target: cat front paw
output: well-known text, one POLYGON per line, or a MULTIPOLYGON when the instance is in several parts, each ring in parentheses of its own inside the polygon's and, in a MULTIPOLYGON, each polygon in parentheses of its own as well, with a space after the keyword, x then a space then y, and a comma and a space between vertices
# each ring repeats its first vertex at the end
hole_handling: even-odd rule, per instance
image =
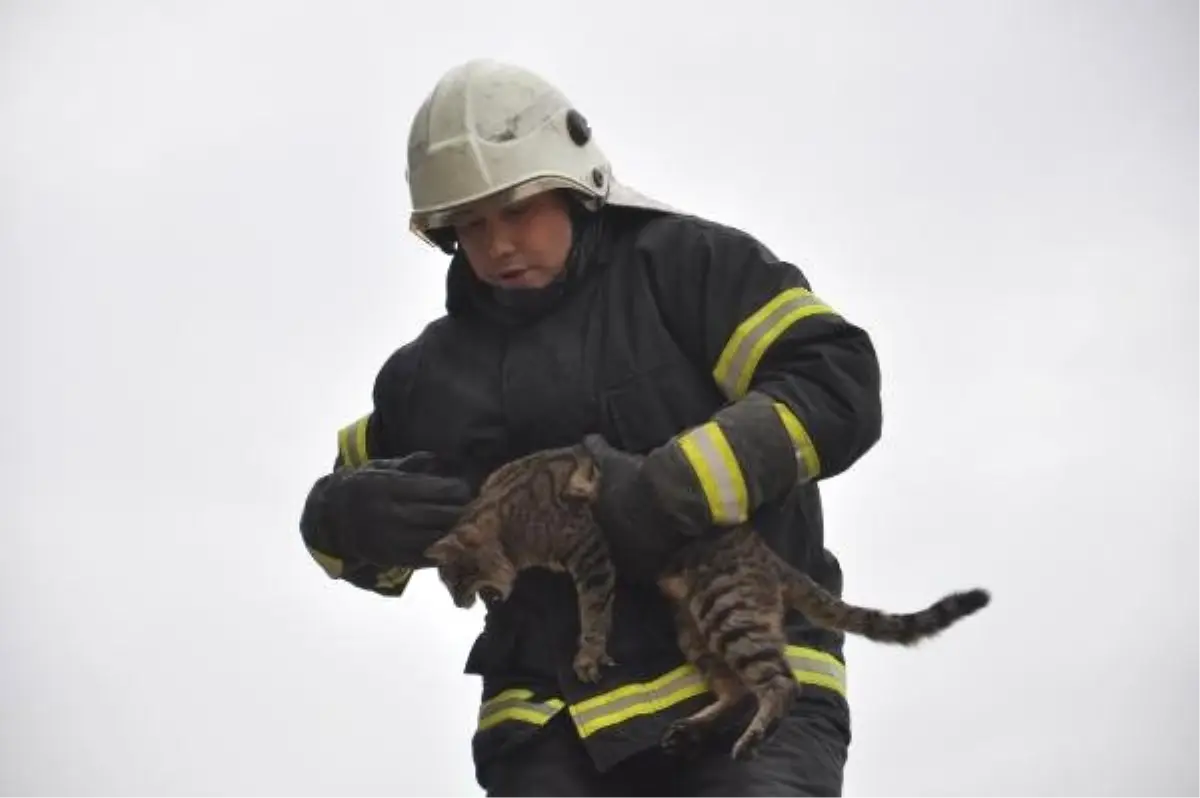
POLYGON ((574 659, 573 667, 578 678, 583 682, 592 683, 599 681, 602 666, 614 666, 615 662, 603 647, 595 646, 581 648, 574 659))

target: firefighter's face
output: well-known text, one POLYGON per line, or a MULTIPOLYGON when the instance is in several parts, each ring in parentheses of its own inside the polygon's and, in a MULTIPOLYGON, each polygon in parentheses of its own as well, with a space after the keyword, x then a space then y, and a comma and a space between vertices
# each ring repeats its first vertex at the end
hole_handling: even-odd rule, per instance
POLYGON ((564 270, 572 240, 572 227, 566 199, 559 191, 547 191, 508 205, 497 207, 482 205, 466 214, 455 226, 457 237, 475 275, 483 282, 502 288, 542 288, 552 283, 564 270))

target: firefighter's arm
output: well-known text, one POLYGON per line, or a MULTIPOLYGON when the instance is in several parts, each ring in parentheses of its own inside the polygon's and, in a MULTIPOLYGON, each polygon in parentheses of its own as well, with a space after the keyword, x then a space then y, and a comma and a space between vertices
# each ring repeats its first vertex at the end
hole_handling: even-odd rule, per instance
POLYGON ((435 456, 407 450, 401 425, 405 383, 406 350, 402 349, 388 361, 376 381, 371 412, 339 430, 337 437, 338 450, 333 471, 316 480, 307 497, 299 526, 307 550, 328 576, 388 597, 402 594, 415 568, 429 564, 422 554, 427 546, 446 532, 470 497, 466 484, 441 472, 435 456))
POLYGON ((880 370, 869 335, 816 295, 798 267, 780 259, 752 237, 733 228, 681 218, 652 223, 640 249, 666 321, 693 360, 709 371, 728 403, 706 423, 685 431, 650 455, 649 471, 664 499, 698 523, 734 524, 747 519, 760 505, 784 495, 794 484, 827 478, 846 470, 876 443, 881 434, 880 370))

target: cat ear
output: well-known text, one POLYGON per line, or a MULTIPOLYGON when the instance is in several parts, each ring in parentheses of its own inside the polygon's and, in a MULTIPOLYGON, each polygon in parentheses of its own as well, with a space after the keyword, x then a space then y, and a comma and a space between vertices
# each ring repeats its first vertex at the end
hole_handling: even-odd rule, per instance
POLYGON ((443 537, 432 544, 425 550, 424 555, 427 559, 431 560, 439 564, 443 564, 451 560, 455 555, 463 550, 463 547, 456 535, 451 534, 443 537))
POLYGON ((586 501, 593 501, 598 496, 600 474, 595 460, 588 453, 579 453, 576 459, 575 466, 567 480, 564 491, 566 497, 586 501))

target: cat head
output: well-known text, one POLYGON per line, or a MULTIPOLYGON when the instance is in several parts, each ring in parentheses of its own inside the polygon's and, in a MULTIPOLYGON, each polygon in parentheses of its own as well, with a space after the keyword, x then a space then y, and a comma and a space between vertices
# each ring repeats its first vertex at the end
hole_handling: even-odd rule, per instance
MULTIPOLYGON (((599 470, 593 458, 582 446, 545 450, 517 459, 495 470, 484 482, 476 499, 469 505, 451 531, 428 548, 424 555, 436 565, 439 576, 457 607, 472 608, 477 596, 489 603, 507 600, 511 594, 519 569, 508 555, 504 544, 507 533, 505 523, 514 516, 506 502, 506 496, 520 494, 530 481, 549 477, 555 491, 575 507, 589 505, 597 499, 599 485, 599 470)), ((543 507, 534 512, 562 512, 561 508, 543 507)))
POLYGON ((479 513, 463 519, 449 533, 430 546, 425 552, 425 556, 436 564, 439 577, 449 592, 456 606, 467 609, 473 606, 477 596, 490 603, 508 599, 517 575, 517 569, 505 553, 499 537, 499 516, 494 513, 479 513))

